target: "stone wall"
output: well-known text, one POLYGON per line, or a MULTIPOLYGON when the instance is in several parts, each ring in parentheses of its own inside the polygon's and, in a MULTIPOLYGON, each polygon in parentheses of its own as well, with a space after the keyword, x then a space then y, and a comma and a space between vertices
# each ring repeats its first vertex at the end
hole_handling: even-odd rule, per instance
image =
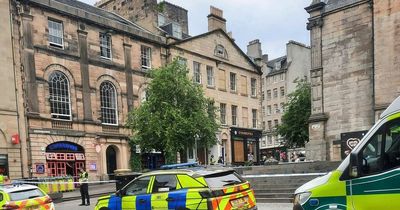
POLYGON ((400 64, 400 27, 399 29, 400 21, 400 5, 398 1, 394 0, 389 0, 383 1, 375 0, 373 5, 374 9, 374 46, 375 54, 374 52, 375 64, 375 109, 377 112, 376 119, 378 118, 380 113, 396 98, 400 95, 400 89, 397 84, 400 82, 400 74, 399 70, 400 64))
POLYGON ((323 77, 323 101, 324 111, 329 117, 325 128, 326 132, 325 137, 329 153, 328 159, 333 160, 340 160, 340 133, 367 130, 373 125, 372 94, 372 70, 373 66, 372 35, 372 13, 369 4, 361 4, 328 15, 324 17, 324 24, 322 28, 322 55, 323 77))

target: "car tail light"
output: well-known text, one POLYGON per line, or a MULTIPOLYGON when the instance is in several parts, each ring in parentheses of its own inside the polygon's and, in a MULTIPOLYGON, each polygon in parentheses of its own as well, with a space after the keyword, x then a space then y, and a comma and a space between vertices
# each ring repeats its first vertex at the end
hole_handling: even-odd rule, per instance
POLYGON ((213 197, 219 197, 224 195, 224 191, 222 190, 213 190, 212 193, 213 197))
POLYGON ((46 197, 46 198, 44 202, 45 204, 52 203, 53 202, 51 198, 50 197, 46 197))
POLYGON ((3 210, 8 210, 19 209, 19 206, 15 204, 4 204, 2 207, 3 210))
POLYGON ((199 194, 200 194, 202 198, 209 198, 213 196, 211 192, 212 191, 206 190, 208 191, 200 191, 199 194))

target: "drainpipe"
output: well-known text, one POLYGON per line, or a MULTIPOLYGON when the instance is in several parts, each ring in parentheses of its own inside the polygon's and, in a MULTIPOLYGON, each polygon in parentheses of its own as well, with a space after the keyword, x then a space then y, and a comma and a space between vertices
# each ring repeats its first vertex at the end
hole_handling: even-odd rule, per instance
POLYGON ((375 26, 374 19, 375 21, 374 12, 374 0, 371 0, 370 3, 370 7, 372 15, 372 102, 373 122, 377 121, 376 120, 375 113, 375 105, 376 107, 375 98, 375 26))

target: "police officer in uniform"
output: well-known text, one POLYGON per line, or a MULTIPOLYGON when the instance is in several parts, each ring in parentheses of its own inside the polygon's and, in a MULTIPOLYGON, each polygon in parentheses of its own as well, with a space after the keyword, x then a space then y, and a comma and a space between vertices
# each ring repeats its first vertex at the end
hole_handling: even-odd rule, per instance
POLYGON ((89 206, 90 204, 90 199, 88 189, 88 173, 82 168, 80 168, 79 180, 80 186, 80 190, 82 202, 79 206, 83 206, 84 205, 89 206), (86 205, 85 202, 85 197, 86 199, 86 205))

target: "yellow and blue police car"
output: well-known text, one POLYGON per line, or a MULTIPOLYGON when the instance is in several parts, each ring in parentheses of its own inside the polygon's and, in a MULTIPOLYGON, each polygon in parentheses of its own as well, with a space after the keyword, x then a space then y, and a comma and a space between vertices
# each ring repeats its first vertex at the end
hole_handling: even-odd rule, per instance
POLYGON ((224 209, 228 210, 233 209, 248 209, 253 210, 257 209, 254 193, 249 183, 233 170, 213 170, 203 169, 199 170, 181 169, 175 169, 171 170, 165 170, 150 172, 142 175, 133 180, 120 190, 117 193, 99 198, 94 210, 134 210, 157 209, 177 209, 181 210, 192 209, 224 209))
POLYGON ((36 186, 23 184, 19 185, 7 184, 9 185, 0 185, 0 203, 1 209, 11 210, 14 209, 39 210, 54 210, 54 204, 51 198, 44 192, 36 186))

